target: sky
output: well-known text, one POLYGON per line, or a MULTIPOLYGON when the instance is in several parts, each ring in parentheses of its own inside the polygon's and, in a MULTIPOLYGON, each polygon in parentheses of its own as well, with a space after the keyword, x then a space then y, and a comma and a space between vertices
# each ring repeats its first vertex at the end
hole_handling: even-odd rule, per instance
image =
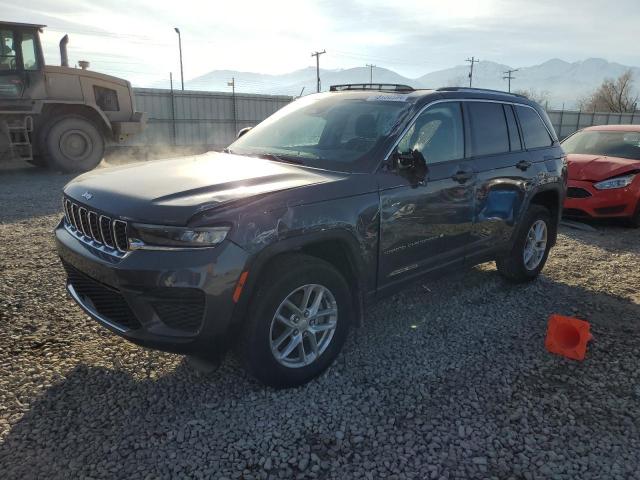
POLYGON ((47 64, 59 63, 58 42, 65 32, 70 36, 69 61, 90 60, 92 69, 129 79, 136 85, 145 86, 168 82, 169 72, 179 79, 178 39, 173 27, 179 27, 182 35, 185 80, 215 70, 233 70, 278 74, 316 65, 311 52, 326 49, 327 53, 321 56, 321 67, 332 69, 357 67, 372 63, 412 78, 434 71, 462 64, 471 56, 516 67, 534 65, 553 58, 574 61, 597 57, 627 65, 640 65, 640 50, 637 45, 637 26, 640 20, 640 0, 457 0, 453 2, 425 0, 403 0, 397 3, 386 0, 245 0, 239 1, 197 0, 164 1, 160 0, 30 0, 25 2, 0 0, 1 18, 5 20, 49 25, 42 36, 47 64))

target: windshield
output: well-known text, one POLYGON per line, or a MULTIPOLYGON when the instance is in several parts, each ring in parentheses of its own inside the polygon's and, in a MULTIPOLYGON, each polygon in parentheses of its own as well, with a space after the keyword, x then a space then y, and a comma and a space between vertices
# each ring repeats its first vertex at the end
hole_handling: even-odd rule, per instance
POLYGON ((566 139, 562 144, 562 147, 567 154, 584 154, 608 156, 640 160, 640 132, 608 131, 581 131, 566 139))
POLYGON ((277 160, 293 162, 324 169, 349 172, 364 171, 372 155, 389 137, 395 126, 399 124, 412 105, 405 95, 381 95, 373 93, 367 96, 357 95, 331 94, 307 96, 293 102, 270 117, 230 145, 228 151, 233 154, 264 156, 277 160))

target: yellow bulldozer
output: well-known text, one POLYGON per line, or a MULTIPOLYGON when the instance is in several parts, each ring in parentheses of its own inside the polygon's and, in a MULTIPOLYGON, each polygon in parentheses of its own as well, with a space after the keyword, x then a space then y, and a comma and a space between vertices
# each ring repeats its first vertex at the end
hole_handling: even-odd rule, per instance
POLYGON ((100 163, 107 147, 124 141, 128 136, 140 133, 146 126, 146 114, 136 111, 133 91, 130 82, 116 77, 90 71, 88 62, 79 62, 80 68, 69 67, 67 51, 68 35, 64 36, 60 42, 61 66, 45 65, 39 34, 43 31, 44 25, 4 22, 0 21, 0 161, 20 159, 41 166, 64 172, 81 172, 91 170, 100 163))

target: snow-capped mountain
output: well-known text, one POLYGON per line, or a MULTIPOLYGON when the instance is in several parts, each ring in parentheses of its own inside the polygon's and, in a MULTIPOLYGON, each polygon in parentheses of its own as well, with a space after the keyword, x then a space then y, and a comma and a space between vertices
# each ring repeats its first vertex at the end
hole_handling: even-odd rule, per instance
MULTIPOLYGON (((568 62, 558 59, 552 59, 538 65, 521 67, 513 75, 512 90, 532 90, 539 93, 545 92, 550 106, 556 108, 564 105, 568 108, 574 107, 577 101, 594 90, 607 78, 616 78, 629 68, 633 71, 636 81, 636 89, 640 88, 640 68, 627 66, 592 57, 584 61, 568 62)), ((227 70, 216 70, 187 81, 185 85, 187 89, 231 92, 231 87, 226 84, 235 78, 236 92, 288 95, 294 96, 316 92, 316 71, 313 66, 303 69, 280 75, 275 75, 227 70)), ((414 79, 405 77, 389 69, 377 67, 373 69, 373 81, 377 83, 397 83, 409 85, 415 88, 437 88, 447 86, 468 86, 469 65, 459 65, 451 68, 432 72, 414 79)), ((505 71, 515 67, 488 61, 482 61, 474 66, 473 86, 476 87, 507 90, 507 81, 503 79, 505 71)), ((348 83, 368 83, 370 76, 369 68, 359 67, 341 70, 320 70, 322 90, 327 90, 330 85, 348 83)))

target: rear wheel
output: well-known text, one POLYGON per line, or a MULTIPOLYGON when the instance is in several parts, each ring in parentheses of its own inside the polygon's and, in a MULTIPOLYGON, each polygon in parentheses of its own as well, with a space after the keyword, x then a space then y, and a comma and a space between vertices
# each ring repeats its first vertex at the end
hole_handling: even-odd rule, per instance
POLYGON ((307 382, 323 372, 334 360, 343 346, 352 317, 352 305, 350 291, 343 277, 332 265, 316 258, 304 255, 290 255, 281 259, 267 276, 261 279, 259 289, 252 301, 248 320, 239 345, 240 353, 249 371, 263 383, 278 388, 296 386, 307 382))
POLYGON ((49 167, 66 172, 83 172, 88 171, 96 167, 104 157, 105 143, 102 133, 90 120, 78 115, 70 115, 55 120, 48 130, 45 142, 45 153, 49 167))
POLYGON ((545 265, 550 248, 550 224, 551 215, 547 209, 538 205, 531 205, 523 218, 522 228, 515 241, 509 254, 496 260, 498 272, 507 279, 515 283, 530 281, 536 278, 545 265))

